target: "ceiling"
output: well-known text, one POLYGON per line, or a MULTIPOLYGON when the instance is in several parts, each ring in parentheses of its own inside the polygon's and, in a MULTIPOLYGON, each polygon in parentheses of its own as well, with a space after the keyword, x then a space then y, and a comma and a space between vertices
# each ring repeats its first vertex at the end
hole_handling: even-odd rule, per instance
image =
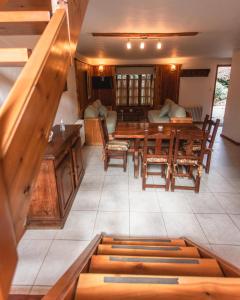
POLYGON ((190 57, 203 57, 226 58, 232 56, 233 50, 240 47, 240 0, 131 0, 90 0, 79 41, 78 50, 81 55, 91 59, 96 62, 106 59, 125 60, 136 60, 140 61, 152 59, 190 57), (171 37, 161 39, 163 46, 162 50, 156 50, 156 41, 147 40, 145 50, 139 50, 137 41, 133 41, 133 49, 127 50, 125 44, 127 39, 121 38, 97 37, 91 37, 91 32, 184 32, 187 31, 199 31, 199 35, 192 37, 171 37))

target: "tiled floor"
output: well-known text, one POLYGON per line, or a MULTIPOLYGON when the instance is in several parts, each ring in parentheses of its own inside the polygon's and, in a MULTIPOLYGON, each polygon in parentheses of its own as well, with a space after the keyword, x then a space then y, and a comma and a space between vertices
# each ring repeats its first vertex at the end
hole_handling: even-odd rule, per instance
MULTIPOLYGON (((177 191, 173 193, 153 189, 143 192, 141 188, 141 179, 133 179, 133 164, 130 157, 126 174, 119 168, 110 168, 106 174, 103 170, 102 153, 101 147, 84 147, 84 154, 86 165, 86 173, 65 226, 63 230, 28 230, 19 245, 18 249, 20 260, 14 280, 14 288, 33 293, 42 293, 57 280, 76 258, 88 243, 97 233, 104 232, 111 234, 138 236, 162 236, 176 237, 185 236, 209 248, 227 260, 240 267, 240 148, 219 137, 216 142, 212 160, 212 167, 209 175, 204 174, 200 193, 196 194, 191 191, 177 191)), ((150 182, 156 179, 150 178, 150 182)))

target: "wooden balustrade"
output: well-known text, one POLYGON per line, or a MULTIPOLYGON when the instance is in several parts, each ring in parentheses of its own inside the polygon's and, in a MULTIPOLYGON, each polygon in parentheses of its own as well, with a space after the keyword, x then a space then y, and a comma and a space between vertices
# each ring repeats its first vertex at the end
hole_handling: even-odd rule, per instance
MULTIPOLYGON (((64 88, 71 61, 72 49, 69 42, 69 28, 65 9, 57 9, 53 16, 46 27, 35 48, 32 54, 14 85, 8 97, 0 110, 0 192, 1 196, 0 207, 0 226, 1 230, 0 241, 0 299, 6 299, 17 262, 16 246, 23 233, 29 206, 32 187, 40 166, 41 160, 58 106, 60 98, 64 88)), ((80 0, 77 7, 83 10, 80 12, 76 12, 74 16, 83 18, 87 6, 88 0, 80 0)), ((74 32, 79 32, 82 23, 82 19, 77 20, 71 22, 77 26, 74 32)), ((4 18, 7 23, 6 15, 10 12, 5 12, 4 18)), ((15 22, 16 31, 17 33, 17 27, 15 22)), ((11 21, 11 17, 7 20, 11 21)))

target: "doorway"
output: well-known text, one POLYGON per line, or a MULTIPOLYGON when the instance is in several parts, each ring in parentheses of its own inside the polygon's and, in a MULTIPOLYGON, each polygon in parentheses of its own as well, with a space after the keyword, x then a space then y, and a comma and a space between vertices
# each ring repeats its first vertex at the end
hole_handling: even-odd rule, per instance
POLYGON ((228 92, 230 77, 231 69, 231 65, 218 65, 217 68, 215 84, 214 97, 213 101, 212 114, 212 118, 213 120, 220 119, 220 125, 223 125, 226 105, 228 92))

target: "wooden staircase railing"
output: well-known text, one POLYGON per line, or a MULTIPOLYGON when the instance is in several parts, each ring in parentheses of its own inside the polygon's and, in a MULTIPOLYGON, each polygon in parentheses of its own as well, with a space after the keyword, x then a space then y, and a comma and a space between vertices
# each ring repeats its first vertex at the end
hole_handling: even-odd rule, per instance
MULTIPOLYGON (((76 47, 77 39, 71 40, 68 23, 68 16, 64 7, 56 10, 45 29, 25 66, 0 111, 0 228, 1 232, 0 237, 0 300, 6 299, 17 262, 16 246, 23 233, 33 184, 40 167, 41 160, 58 106, 61 95, 64 88, 72 56, 76 47)), ((73 15, 83 18, 89 0, 79 0, 70 2, 67 10, 82 9, 73 15)), ((82 19, 70 21, 78 28, 72 28, 76 33, 80 31, 82 19)), ((8 12, 1 12, 1 15, 5 14, 5 20, 8 12)))

